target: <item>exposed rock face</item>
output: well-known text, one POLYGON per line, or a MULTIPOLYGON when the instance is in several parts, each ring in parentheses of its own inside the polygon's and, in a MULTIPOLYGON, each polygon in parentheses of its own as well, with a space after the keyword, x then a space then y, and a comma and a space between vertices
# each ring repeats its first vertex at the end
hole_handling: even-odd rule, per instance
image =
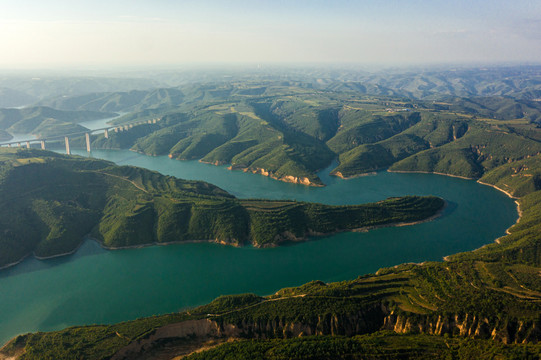
POLYGON ((347 176, 343 175, 343 173, 339 171, 332 171, 330 175, 336 176, 343 179, 350 179, 360 177, 368 176, 372 176, 378 174, 375 172, 367 172, 353 175, 347 176))
POLYGON ((461 315, 438 316, 432 315, 399 315, 392 313, 384 319, 384 329, 392 330, 398 333, 422 333, 434 335, 442 335, 447 334, 456 336, 467 337, 482 339, 490 339, 507 344, 532 343, 537 343, 541 338, 540 321, 522 322, 524 321, 491 320, 487 318, 469 314, 461 315))
POLYGON ((339 171, 335 171, 337 172, 333 172, 332 175, 334 175, 343 179, 346 179, 346 177, 344 177, 344 175, 339 171))
POLYGON ((250 172, 273 178, 273 179, 285 182, 300 184, 308 186, 317 186, 319 187, 324 185, 317 183, 312 182, 308 177, 297 177, 290 175, 280 177, 275 174, 270 170, 263 169, 261 168, 257 168, 245 167, 237 165, 233 165, 227 168, 230 170, 241 170, 245 172, 250 172))
POLYGON ((515 343, 537 343, 541 338, 540 320, 531 322, 494 320, 469 314, 461 315, 424 315, 408 313, 395 313, 383 306, 375 304, 354 314, 324 314, 305 322, 289 321, 279 317, 268 319, 245 319, 238 323, 230 323, 219 317, 211 319, 191 320, 165 326, 142 339, 133 342, 118 352, 112 359, 134 359, 151 351, 162 348, 167 344, 171 347, 177 346, 177 354, 194 351, 210 341, 216 344, 235 338, 265 339, 270 338, 287 338, 314 335, 334 335, 351 336, 374 332, 382 329, 391 330, 397 333, 421 333, 440 336, 447 334, 454 336, 493 340, 508 344, 515 343))
POLYGON ((204 161, 200 159, 199 162, 207 164, 209 164, 217 166, 225 165, 228 163, 226 162, 217 160, 213 162, 204 161))
POLYGON ((286 176, 279 179, 280 181, 295 183, 310 186, 318 186, 310 181, 307 177, 298 177, 290 176, 286 176))
POLYGON ((330 314, 320 315, 310 323, 290 322, 280 318, 251 321, 243 321, 234 327, 241 332, 236 334, 241 337, 245 337, 262 339, 269 338, 288 338, 301 336, 318 335, 337 335, 350 336, 372 332, 379 330, 384 325, 380 306, 375 306, 364 311, 349 315, 341 314, 330 314))
MULTIPOLYGON (((389 311, 388 307, 378 304, 374 304, 356 313, 346 314, 324 314, 304 322, 289 321, 281 317, 270 318, 246 319, 236 323, 231 323, 220 317, 196 320, 189 320, 164 326, 129 344, 117 352, 111 359, 116 360, 129 359, 170 358, 191 353, 208 345, 217 345, 231 339, 246 338, 259 339, 296 337, 314 335, 334 335, 351 336, 370 333, 383 329, 391 330, 398 333, 421 333, 441 336, 447 334, 454 336, 490 339, 508 344, 537 343, 541 338, 541 320, 527 322, 490 319, 469 314, 442 315, 430 314, 424 315, 389 311)), ((0 352, 0 359, 15 359, 20 357, 24 351, 23 346, 8 353, 0 352)))
POLYGON ((383 323, 382 309, 377 305, 367 310, 356 314, 347 315, 341 314, 337 315, 329 314, 321 315, 310 324, 287 321, 281 318, 249 320, 245 320, 236 324, 224 322, 219 318, 215 320, 207 319, 185 321, 164 326, 143 338, 129 344, 114 355, 110 360, 137 359, 152 352, 160 353, 162 347, 175 348, 175 355, 187 354, 199 348, 211 340, 215 344, 227 341, 232 338, 253 338, 257 339, 276 338, 287 338, 312 335, 342 335, 349 336, 376 331, 382 327, 383 323))

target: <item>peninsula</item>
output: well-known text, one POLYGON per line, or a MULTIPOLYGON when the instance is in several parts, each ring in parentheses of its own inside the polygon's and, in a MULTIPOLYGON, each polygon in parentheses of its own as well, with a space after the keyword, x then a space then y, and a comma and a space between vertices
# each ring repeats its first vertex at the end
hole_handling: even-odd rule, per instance
POLYGON ((40 258, 52 257, 73 252, 79 245, 86 234, 90 234, 105 247, 110 249, 188 241, 210 241, 237 246, 249 244, 259 247, 276 246, 285 241, 301 241, 311 236, 378 226, 421 221, 436 215, 445 202, 437 197, 406 196, 363 205, 337 206, 283 200, 279 201, 250 199, 238 199, 216 186, 200 181, 186 181, 136 167, 118 166, 106 161, 70 156, 34 149, 5 149, 0 149, 0 197, 2 201, 0 225, 4 230, 0 235, 0 267, 9 266, 32 254, 40 258))

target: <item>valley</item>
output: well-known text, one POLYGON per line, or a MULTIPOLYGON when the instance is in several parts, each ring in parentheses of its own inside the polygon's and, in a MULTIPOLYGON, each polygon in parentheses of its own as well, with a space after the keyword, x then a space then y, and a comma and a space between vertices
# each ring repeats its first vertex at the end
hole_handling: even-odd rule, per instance
MULTIPOLYGON (((163 288, 152 285, 156 294, 162 292, 168 306, 156 307, 141 297, 148 308, 143 314, 170 313, 112 325, 72 327, 64 331, 21 335, 2 348, 0 356, 22 355, 29 360, 42 353, 52 357, 131 358, 166 355, 169 350, 183 355, 211 344, 214 348, 192 358, 208 358, 247 351, 271 352, 330 346, 336 351, 368 351, 367 343, 384 341, 390 352, 399 348, 406 354, 416 354, 416 347, 404 347, 404 338, 452 355, 464 348, 534 355, 539 347, 497 344, 534 344, 538 342, 539 287, 535 275, 539 268, 537 192, 541 190, 537 165, 541 150, 537 125, 540 106, 525 95, 510 97, 499 94, 464 97, 427 93, 411 97, 361 92, 350 83, 318 85, 261 80, 185 85, 175 88, 116 92, 42 100, 41 106, 53 106, 61 111, 123 112, 122 116, 108 120, 117 125, 159 119, 107 137, 93 134, 90 158, 75 158, 33 149, 2 150, 2 187, 6 203, 3 265, 11 265, 31 254, 41 258, 75 252, 88 233, 104 248, 119 249, 159 244, 166 247, 106 251, 86 241, 75 254, 42 263, 32 258, 4 271, 4 287, 17 294, 17 276, 33 282, 71 272, 78 275, 88 271, 89 260, 114 273, 117 261, 162 263, 149 271, 148 280, 163 277, 163 288), (225 267, 225 293, 256 293, 215 298, 222 287, 215 283, 203 295, 176 302, 168 296, 167 284, 178 284, 178 298, 225 267), (202 271, 205 277, 177 278, 174 263, 182 257, 184 271, 202 271), (269 268, 281 257, 275 277, 266 277, 268 271, 254 272, 252 256, 269 268), (221 245, 194 243, 193 240, 240 246, 226 251, 221 245), (521 219, 504 234, 516 219, 516 198, 521 219), (441 338, 453 338, 444 351, 441 338), (38 180, 43 184, 37 189, 26 187, 38 180), (32 225, 17 223, 18 218, 30 219, 32 225), (417 225, 379 228, 402 223, 417 225), (361 228, 369 232, 340 232, 361 228), (199 254, 194 263, 187 254, 199 254), (233 266, 226 259, 249 267, 233 266), (253 276, 239 275, 250 269, 253 276), (441 210, 441 218, 431 218, 441 210)), ((8 316, 12 329, 56 330, 67 325, 116 322, 133 319, 142 303, 135 301, 123 311, 121 299, 135 287, 124 275, 97 292, 125 283, 112 307, 96 318, 97 308, 79 315, 76 307, 62 315, 54 304, 42 313, 45 320, 33 323, 27 315, 8 316)), ((71 143, 77 154, 86 155, 84 138, 72 138, 71 143)), ((78 290, 69 297, 76 299, 86 292, 78 290)), ((62 143, 50 147, 61 153, 62 143)))

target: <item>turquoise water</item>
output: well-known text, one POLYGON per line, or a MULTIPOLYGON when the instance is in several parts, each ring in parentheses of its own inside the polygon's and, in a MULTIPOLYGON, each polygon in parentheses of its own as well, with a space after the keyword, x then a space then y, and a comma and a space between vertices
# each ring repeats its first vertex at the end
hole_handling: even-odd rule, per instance
POLYGON ((239 197, 306 200, 331 204, 349 204, 376 201, 389 197, 409 194, 441 196, 449 202, 442 217, 427 223, 403 227, 383 228, 364 233, 344 233, 294 245, 271 249, 237 248, 208 243, 172 245, 113 251, 102 250, 93 240, 87 240, 74 255, 43 261, 28 259, 14 267, 0 271, 0 344, 19 333, 41 330, 51 330, 79 324, 111 323, 156 314, 167 313, 209 302, 221 294, 252 292, 262 295, 270 294, 283 287, 299 285, 315 279, 330 281, 349 279, 400 263, 439 260, 445 255, 477 248, 504 234, 505 230, 517 220, 516 204, 501 192, 473 181, 429 174, 400 174, 383 172, 376 175, 343 180, 325 175, 328 170, 322 172, 321 176, 327 187, 319 188, 284 183, 261 176, 192 161, 181 162, 164 157, 149 157, 127 151, 93 151, 92 156, 107 159, 122 165, 137 165, 182 178, 209 181, 239 197))

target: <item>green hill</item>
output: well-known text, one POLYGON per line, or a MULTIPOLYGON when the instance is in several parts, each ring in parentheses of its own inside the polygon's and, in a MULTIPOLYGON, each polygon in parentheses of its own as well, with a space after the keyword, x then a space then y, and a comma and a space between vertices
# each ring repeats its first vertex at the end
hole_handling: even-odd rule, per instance
MULTIPOLYGON (((151 155, 167 155, 178 160, 197 159, 214 164, 230 164, 232 169, 240 169, 269 176, 279 180, 317 186, 323 185, 316 173, 338 158, 340 163, 331 174, 349 177, 380 170, 437 172, 466 177, 480 177, 487 170, 510 159, 518 159, 536 154, 541 136, 535 127, 528 124, 536 119, 538 102, 501 97, 450 98, 443 102, 418 101, 380 96, 360 96, 347 91, 327 92, 292 86, 280 86, 275 83, 267 83, 263 86, 247 88, 242 84, 215 84, 186 86, 182 88, 182 100, 171 102, 171 93, 178 90, 161 90, 161 96, 144 92, 145 99, 135 111, 116 120, 118 124, 158 119, 158 124, 111 135, 109 139, 98 138, 92 146, 96 148, 127 148, 151 155), (487 148, 482 140, 491 138, 498 144, 528 143, 527 150, 517 146, 503 146, 508 157, 498 153, 499 145, 487 148)), ((128 94, 108 94, 107 99, 125 98, 128 94)))
MULTIPOLYGON (((125 111, 129 113, 115 120, 115 124, 124 124, 157 119, 159 124, 112 135, 109 139, 97 138, 92 148, 127 148, 150 155, 167 155, 178 160, 197 159, 214 164, 230 164, 232 169, 240 169, 269 176, 279 180, 317 186, 323 185, 316 173, 338 158, 340 163, 332 174, 348 177, 389 168, 402 171, 429 171, 477 178, 493 166, 466 148, 484 146, 472 133, 477 133, 481 137, 492 137, 491 131, 513 134, 521 141, 525 138, 537 141, 541 140, 541 132, 534 126, 541 113, 541 105, 536 101, 500 96, 462 98, 454 96, 446 96, 440 101, 415 100, 397 97, 395 93, 371 95, 352 82, 329 84, 329 88, 321 91, 308 83, 261 81, 220 82, 184 85, 176 88, 110 93, 97 93, 57 99, 50 104, 63 109, 125 111), (445 156, 439 154, 439 148, 449 143, 445 156), (469 140, 461 139, 467 132, 469 140)), ((524 156, 523 151, 514 146, 509 155, 514 159, 524 156)), ((482 156, 497 157, 497 153, 488 152, 482 156)), ((427 74, 419 83, 432 81, 427 74)), ((515 141, 512 136, 504 141, 515 141)))
POLYGON ((323 234, 352 229, 404 222, 418 221, 434 215, 443 205, 443 200, 433 197, 414 197, 395 198, 373 204, 350 206, 332 206, 288 201, 238 200, 224 191, 208 183, 182 180, 138 168, 125 166, 121 167, 105 161, 66 156, 34 149, 5 149, 0 150, 0 198, 2 202, 0 221, 0 267, 14 263, 31 254, 40 257, 50 257, 72 252, 79 246, 84 235, 90 233, 106 247, 111 248, 192 240, 213 241, 235 245, 275 246, 284 241, 305 240, 309 234, 318 233, 323 234))
POLYGON ((417 171, 436 172, 473 178, 480 178, 485 172, 505 163, 523 159, 541 153, 541 143, 506 131, 501 131, 473 123, 466 134, 459 139, 443 146, 421 152, 394 164, 389 169, 393 171, 417 171))

